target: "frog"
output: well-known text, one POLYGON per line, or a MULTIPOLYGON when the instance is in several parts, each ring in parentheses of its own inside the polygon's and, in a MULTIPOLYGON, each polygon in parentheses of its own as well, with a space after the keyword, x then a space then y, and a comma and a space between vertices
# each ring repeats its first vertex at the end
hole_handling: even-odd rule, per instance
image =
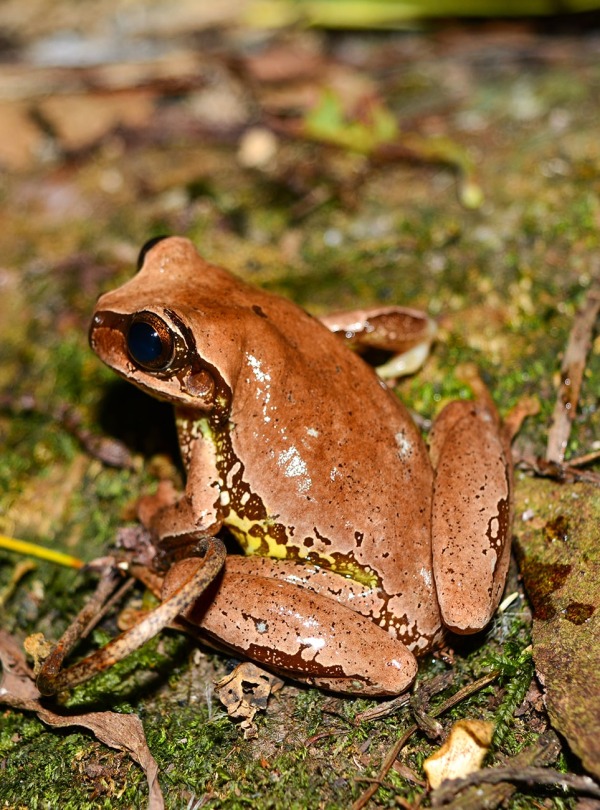
POLYGON ((163 598, 167 601, 185 579, 186 549, 198 537, 229 534, 241 553, 228 553, 223 569, 208 590, 181 613, 210 643, 292 679, 341 694, 371 696, 399 695, 415 680, 419 658, 453 636, 480 632, 490 622, 502 595, 509 562, 512 506, 512 469, 509 443, 491 396, 483 389, 472 399, 452 401, 438 414, 426 443, 409 410, 356 348, 401 349, 418 364, 433 336, 432 320, 415 310, 383 306, 318 319, 288 299, 255 286, 201 257, 192 242, 180 236, 151 239, 141 250, 137 273, 121 286, 99 296, 88 333, 92 350, 116 373, 150 395, 173 405, 186 482, 182 493, 166 481, 139 502, 139 516, 163 555, 174 555, 164 577, 163 598))

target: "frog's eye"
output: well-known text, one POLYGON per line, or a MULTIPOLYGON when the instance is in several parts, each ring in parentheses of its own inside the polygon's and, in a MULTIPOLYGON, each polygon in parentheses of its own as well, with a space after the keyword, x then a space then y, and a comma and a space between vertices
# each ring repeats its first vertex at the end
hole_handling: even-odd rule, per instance
POLYGON ((163 240, 169 237, 165 235, 161 235, 150 239, 143 245, 139 253, 137 261, 137 269, 138 271, 142 268, 147 253, 158 243, 163 240))
POLYGON ((157 371, 166 369, 173 359, 175 344, 173 334, 170 328, 160 317, 150 312, 140 312, 135 315, 129 327, 127 334, 127 346, 130 356, 134 362, 143 368, 150 371, 157 371))

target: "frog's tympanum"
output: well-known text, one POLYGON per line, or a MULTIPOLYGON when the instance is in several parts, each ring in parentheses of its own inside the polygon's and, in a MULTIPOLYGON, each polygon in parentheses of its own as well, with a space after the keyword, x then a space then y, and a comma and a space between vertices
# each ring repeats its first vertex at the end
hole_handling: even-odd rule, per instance
MULTIPOLYGON (((430 435, 430 453, 408 412, 365 361, 346 343, 398 344, 392 307, 320 322, 289 301, 253 287, 202 259, 188 240, 175 237, 151 241, 142 251, 139 273, 125 285, 99 298, 90 332, 92 349, 116 372, 151 395, 173 403, 187 482, 182 496, 163 487, 155 498, 142 501, 141 516, 162 549, 227 528, 245 554, 230 554, 215 586, 184 615, 219 645, 299 680, 344 693, 386 695, 401 693, 416 676, 416 658, 441 642, 445 628, 460 634, 478 631, 488 623, 499 601, 508 565, 511 503, 510 453, 495 410, 488 400, 453 402, 443 410, 430 435)), ((409 310, 395 310, 401 315, 418 317, 409 310)))

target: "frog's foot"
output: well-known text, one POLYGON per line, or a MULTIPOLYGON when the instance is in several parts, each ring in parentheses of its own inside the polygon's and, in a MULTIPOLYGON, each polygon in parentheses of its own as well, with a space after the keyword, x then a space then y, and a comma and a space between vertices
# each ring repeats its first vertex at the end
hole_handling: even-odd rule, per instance
POLYGON ((184 612, 217 577, 225 561, 226 551, 222 542, 216 538, 210 538, 203 558, 188 559, 172 567, 179 572, 176 585, 165 600, 156 608, 147 613, 135 624, 103 647, 63 670, 63 662, 78 641, 89 622, 98 612, 98 608, 108 597, 120 578, 121 572, 119 568, 110 568, 105 572, 95 595, 83 609, 44 661, 37 676, 37 687, 43 695, 51 695, 85 682, 95 675, 109 668, 151 639, 184 612))
POLYGON ((430 435, 430 450, 435 472, 432 524, 433 569, 442 618, 448 628, 457 633, 471 633, 482 629, 490 620, 501 598, 510 556, 512 470, 510 448, 491 398, 451 402, 440 414, 430 435))
POLYGON ((333 314, 322 317, 321 322, 338 335, 350 346, 360 351, 375 350, 391 353, 392 358, 375 369, 382 379, 391 379, 411 374, 418 370, 427 358, 437 330, 436 323, 421 311, 397 306, 377 307, 333 314))

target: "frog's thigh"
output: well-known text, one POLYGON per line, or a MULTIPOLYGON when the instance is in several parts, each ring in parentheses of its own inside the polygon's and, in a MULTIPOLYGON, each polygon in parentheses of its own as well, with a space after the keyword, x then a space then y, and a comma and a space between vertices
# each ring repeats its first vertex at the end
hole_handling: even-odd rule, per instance
POLYGON ((510 554, 511 510, 511 468, 506 447, 500 435, 497 416, 475 402, 452 402, 440 415, 430 437, 430 446, 435 475, 432 521, 433 569, 442 618, 447 627, 458 633, 474 632, 484 627, 492 617, 502 595, 510 554))
POLYGON ((238 653, 292 678, 341 693, 369 695, 394 695, 403 692, 416 676, 417 665, 413 656, 403 644, 366 618, 324 596, 306 590, 288 582, 236 571, 227 571, 227 565, 219 587, 209 600, 200 600, 185 616, 210 636, 238 653))

